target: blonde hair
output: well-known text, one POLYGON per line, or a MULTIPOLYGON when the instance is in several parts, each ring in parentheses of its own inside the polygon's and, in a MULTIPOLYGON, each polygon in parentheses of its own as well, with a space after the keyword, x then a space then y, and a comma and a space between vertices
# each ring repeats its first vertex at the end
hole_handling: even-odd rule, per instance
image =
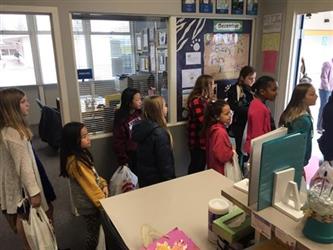
POLYGON ((296 86, 292 94, 292 96, 285 110, 282 114, 280 118, 279 125, 280 126, 286 125, 302 115, 306 112, 308 112, 311 116, 311 113, 309 107, 305 102, 305 97, 307 93, 310 88, 313 88, 312 84, 308 83, 301 83, 296 86))
POLYGON ((171 146, 173 145, 173 141, 172 136, 168 128, 167 127, 167 122, 163 112, 163 109, 165 101, 163 97, 161 96, 151 96, 146 98, 145 97, 143 104, 143 115, 144 119, 149 120, 155 122, 161 127, 165 129, 169 135, 171 144, 171 146))
POLYGON ((6 89, 0 90, 0 131, 5 127, 11 127, 17 130, 22 138, 25 137, 30 141, 32 137, 32 134, 27 123, 24 118, 21 111, 20 104, 21 99, 25 96, 24 92, 16 88, 10 88, 6 89))
POLYGON ((153 96, 145 98, 143 105, 143 114, 144 118, 155 122, 160 126, 164 128, 167 128, 167 124, 166 119, 163 113, 163 106, 165 101, 164 101, 163 97, 159 96, 153 96))

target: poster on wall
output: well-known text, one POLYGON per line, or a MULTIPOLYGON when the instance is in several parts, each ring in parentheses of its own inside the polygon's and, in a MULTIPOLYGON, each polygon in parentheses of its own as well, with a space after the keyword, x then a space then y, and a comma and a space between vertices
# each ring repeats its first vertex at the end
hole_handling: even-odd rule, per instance
POLYGON ((276 71, 277 64, 279 53, 280 42, 281 36, 280 34, 282 25, 282 13, 275 13, 268 15, 264 15, 263 20, 263 26, 262 47, 262 72, 274 74, 276 71))
POLYGON ((212 0, 199 0, 199 12, 202 13, 212 13, 213 11, 213 5, 212 0))
POLYGON ((229 12, 229 0, 216 0, 216 6, 215 4, 216 9, 216 13, 221 14, 228 14, 229 12))
POLYGON ((189 13, 195 13, 196 11, 196 0, 182 0, 182 12, 189 13))
POLYGON ((238 77, 238 73, 242 67, 248 63, 250 42, 250 34, 246 33, 241 33, 243 30, 243 21, 237 21, 222 20, 213 22, 214 26, 213 32, 224 32, 222 33, 206 33, 204 36, 205 45, 204 50, 204 70, 205 74, 213 75, 216 80, 230 79, 234 79, 238 77))
POLYGON ((264 15, 263 22, 263 33, 272 33, 279 32, 281 31, 282 21, 282 14, 280 13, 274 13, 276 14, 264 15))
POLYGON ((232 0, 231 14, 242 15, 244 10, 244 0, 232 0))
POLYGON ((184 106, 184 89, 186 93, 192 90, 195 82, 196 78, 202 74, 211 74, 217 81, 219 90, 220 82, 223 90, 227 87, 223 85, 234 83, 238 77, 241 68, 249 64, 250 58, 251 36, 252 24, 252 20, 229 20, 201 18, 177 18, 177 98, 177 120, 181 121, 186 119, 186 106, 184 106))
POLYGON ((262 71, 266 73, 269 73, 274 74, 276 70, 276 66, 278 58, 278 55, 280 43, 280 33, 267 33, 269 34, 264 34, 262 40, 262 62, 263 60, 262 67, 262 71))
POLYGON ((258 0, 247 0, 246 10, 246 14, 249 15, 257 15, 258 9, 258 0))

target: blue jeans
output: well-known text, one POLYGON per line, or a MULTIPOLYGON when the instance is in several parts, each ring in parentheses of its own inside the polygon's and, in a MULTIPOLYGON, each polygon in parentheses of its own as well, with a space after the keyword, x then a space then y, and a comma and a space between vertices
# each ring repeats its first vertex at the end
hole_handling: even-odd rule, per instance
POLYGON ((331 91, 319 89, 320 105, 320 107, 318 117, 317 126, 317 130, 322 130, 322 116, 323 110, 328 101, 331 94, 331 91))

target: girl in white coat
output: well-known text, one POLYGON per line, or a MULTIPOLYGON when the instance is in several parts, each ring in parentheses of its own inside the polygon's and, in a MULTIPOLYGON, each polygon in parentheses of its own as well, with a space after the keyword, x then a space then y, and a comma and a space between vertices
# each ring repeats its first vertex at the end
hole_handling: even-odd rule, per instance
POLYGON ((20 213, 20 203, 26 196, 32 207, 37 207, 42 206, 45 211, 49 208, 48 207, 44 196, 39 174, 37 168, 30 141, 33 136, 24 118, 28 114, 30 105, 26 96, 21 90, 14 88, 0 90, 0 206, 2 211, 14 232, 19 234, 23 240, 25 249, 30 249, 26 240, 22 224, 23 214, 20 213))

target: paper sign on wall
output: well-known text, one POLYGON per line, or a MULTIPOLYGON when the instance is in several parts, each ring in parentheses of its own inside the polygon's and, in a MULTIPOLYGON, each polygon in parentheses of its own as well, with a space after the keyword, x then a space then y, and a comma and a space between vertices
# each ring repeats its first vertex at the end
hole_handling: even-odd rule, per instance
POLYGON ((192 65, 201 64, 201 52, 187 52, 186 55, 186 65, 192 65))
POLYGON ((187 88, 194 87, 194 85, 198 77, 202 74, 202 69, 200 68, 196 68, 198 69, 190 69, 182 70, 182 88, 187 88))
POLYGON ((263 33, 268 33, 279 32, 281 31, 282 19, 282 14, 280 13, 275 13, 277 14, 265 15, 264 14, 263 29, 263 33))

